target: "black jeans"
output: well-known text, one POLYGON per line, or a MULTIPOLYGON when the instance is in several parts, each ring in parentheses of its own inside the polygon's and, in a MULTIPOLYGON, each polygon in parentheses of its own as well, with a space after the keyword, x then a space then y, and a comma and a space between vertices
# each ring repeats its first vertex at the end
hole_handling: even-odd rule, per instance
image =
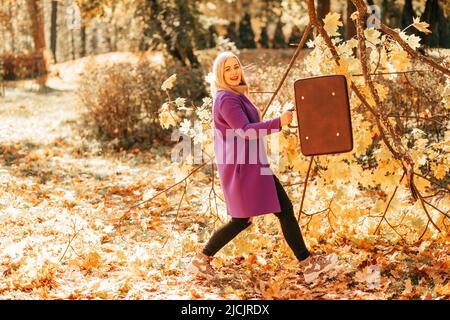
MULTIPOLYGON (((305 244, 297 221, 294 215, 293 206, 287 194, 277 177, 273 175, 280 204, 281 212, 275 213, 280 222, 283 234, 289 246, 292 250, 299 261, 306 259, 310 254, 305 244)), ((211 256, 215 255, 218 251, 234 238, 242 231, 251 225, 249 218, 232 218, 229 222, 224 225, 214 232, 212 236, 202 251, 206 255, 211 256)))

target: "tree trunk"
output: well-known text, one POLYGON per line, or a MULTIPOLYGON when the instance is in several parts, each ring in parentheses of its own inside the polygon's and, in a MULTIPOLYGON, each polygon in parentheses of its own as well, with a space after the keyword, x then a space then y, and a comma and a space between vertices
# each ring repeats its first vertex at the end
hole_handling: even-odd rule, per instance
POLYGON ((425 21, 430 24, 429 30, 433 33, 423 36, 423 44, 424 44, 430 47, 441 47, 446 48, 450 47, 449 41, 450 37, 449 30, 449 18, 444 17, 444 11, 440 4, 438 0, 427 0, 424 13, 422 15, 420 20, 425 21))
POLYGON ((429 29, 433 32, 428 35, 424 35, 422 43, 430 47, 439 47, 439 32, 438 17, 438 13, 439 7, 438 0, 427 0, 425 8, 420 20, 425 21, 430 24, 429 29))
POLYGON ((11 44, 10 42, 11 48, 11 52, 15 52, 15 33, 13 21, 12 16, 13 16, 12 7, 11 5, 7 5, 8 9, 7 23, 8 29, 10 33, 11 37, 11 44))
POLYGON ((58 1, 52 1, 51 16, 51 34, 50 38, 51 46, 51 50, 53 54, 53 58, 55 63, 57 62, 56 49, 57 51, 57 19, 58 1))
POLYGON ((119 34, 117 24, 114 21, 113 23, 113 30, 114 34, 113 45, 113 51, 117 51, 118 49, 117 44, 119 35, 118 36, 118 32, 119 34))
POLYGON ((117 26, 115 20, 116 22, 115 15, 116 9, 116 5, 115 1, 112 2, 111 15, 109 21, 107 30, 108 30, 109 51, 111 52, 113 51, 117 51, 117 45, 116 47, 117 39, 117 32, 116 28, 117 26))
POLYGON ((175 14, 175 11, 171 12, 171 10, 190 10, 189 6, 182 1, 176 0, 172 3, 173 7, 170 7, 162 1, 154 0, 149 0, 150 20, 155 31, 160 35, 167 47, 167 50, 170 55, 182 63, 182 65, 187 66, 187 61, 191 67, 196 68, 200 66, 199 62, 194 53, 194 49, 191 40, 184 35, 177 31, 169 33, 163 26, 167 23, 165 19, 172 14, 175 14))
POLYGON ((345 40, 349 40, 350 39, 356 35, 356 27, 352 19, 351 18, 351 14, 356 11, 356 7, 354 5, 351 0, 347 0, 347 12, 345 28, 345 40))
POLYGON ((82 24, 80 32, 81 34, 81 50, 80 55, 81 57, 85 57, 86 55, 86 28, 84 24, 82 24))
POLYGON ((415 15, 412 4, 412 0, 405 0, 404 6, 402 11, 401 22, 401 29, 403 29, 405 28, 413 22, 413 18, 415 15))
POLYGON ((40 0, 27 0, 29 12, 32 24, 32 29, 34 44, 35 51, 37 52, 45 50, 45 37, 44 24, 42 10, 40 6, 40 0))
POLYGON ((28 9, 30 17, 32 24, 32 29, 34 44, 34 48, 36 55, 36 61, 39 79, 39 84, 41 88, 45 87, 48 71, 48 65, 46 57, 45 48, 45 35, 43 14, 41 4, 39 0, 27 0, 28 9))
POLYGON ((73 29, 70 30, 71 44, 71 51, 72 59, 73 61, 76 57, 75 52, 75 48, 74 33, 73 29))
POLYGON ((381 14, 381 22, 385 24, 385 25, 389 25, 391 28, 395 28, 400 27, 400 12, 398 12, 397 7, 395 1, 389 0, 384 0, 382 1, 381 14))
POLYGON ((446 13, 447 15, 446 17, 443 12, 450 11, 450 3, 448 2, 447 2, 444 7, 440 10, 438 20, 439 18, 440 30, 440 46, 444 48, 450 48, 450 13, 446 13))
POLYGON ((91 47, 90 50, 91 54, 97 54, 98 44, 98 30, 95 25, 90 29, 92 30, 91 32, 90 47, 91 47))
POLYGON ((330 0, 319 0, 317 6, 317 18, 323 23, 322 19, 330 12, 330 0))

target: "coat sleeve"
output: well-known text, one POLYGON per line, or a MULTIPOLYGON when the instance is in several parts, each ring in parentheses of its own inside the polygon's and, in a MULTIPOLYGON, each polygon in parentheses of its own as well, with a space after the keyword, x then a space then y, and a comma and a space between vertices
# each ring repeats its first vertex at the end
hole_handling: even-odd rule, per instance
POLYGON ((278 132, 281 130, 281 117, 277 117, 272 119, 255 123, 250 123, 248 118, 243 108, 242 103, 238 97, 232 96, 224 96, 221 104, 220 113, 229 126, 240 136, 246 140, 251 140, 260 138, 266 135, 278 132))

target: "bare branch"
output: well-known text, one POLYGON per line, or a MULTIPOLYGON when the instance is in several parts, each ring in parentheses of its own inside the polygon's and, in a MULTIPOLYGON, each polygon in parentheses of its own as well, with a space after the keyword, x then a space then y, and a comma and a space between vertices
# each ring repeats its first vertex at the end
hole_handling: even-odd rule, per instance
POLYGON ((306 191, 307 183, 308 179, 312 163, 314 159, 314 156, 312 156, 309 163, 307 172, 304 184, 302 196, 300 207, 297 219, 298 223, 300 220, 301 214, 303 206, 306 191))
POLYGON ((414 58, 423 62, 424 63, 429 65, 435 69, 440 71, 450 77, 450 70, 438 64, 434 61, 424 56, 410 47, 407 42, 402 39, 399 34, 387 26, 374 16, 370 16, 365 3, 361 0, 352 0, 352 1, 358 9, 359 18, 365 21, 369 16, 375 20, 375 24, 380 25, 382 31, 391 36, 408 54, 414 58))
POLYGON ((405 175, 405 172, 403 172, 402 176, 398 184, 395 188, 392 195, 389 200, 387 205, 385 209, 381 219, 378 224, 374 232, 374 236, 375 235, 377 234, 381 224, 383 220, 386 220, 386 215, 389 207, 395 195, 398 188, 398 185, 400 185, 405 175))
POLYGON ((300 53, 302 48, 304 45, 307 39, 308 35, 311 30, 311 23, 308 23, 304 32, 301 40, 294 54, 291 59, 287 68, 284 74, 275 91, 270 100, 263 110, 261 117, 261 119, 263 118, 266 112, 278 93, 284 82, 295 61, 300 53))

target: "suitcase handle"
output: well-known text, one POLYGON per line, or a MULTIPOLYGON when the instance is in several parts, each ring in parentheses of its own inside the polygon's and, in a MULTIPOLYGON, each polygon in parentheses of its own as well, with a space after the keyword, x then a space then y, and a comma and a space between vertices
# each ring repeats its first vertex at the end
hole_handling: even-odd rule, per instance
MULTIPOLYGON (((288 124, 288 127, 291 128, 298 128, 298 124, 297 126, 294 126, 290 124, 288 124)), ((296 111, 296 109, 294 108, 290 109, 287 111, 296 111)))

